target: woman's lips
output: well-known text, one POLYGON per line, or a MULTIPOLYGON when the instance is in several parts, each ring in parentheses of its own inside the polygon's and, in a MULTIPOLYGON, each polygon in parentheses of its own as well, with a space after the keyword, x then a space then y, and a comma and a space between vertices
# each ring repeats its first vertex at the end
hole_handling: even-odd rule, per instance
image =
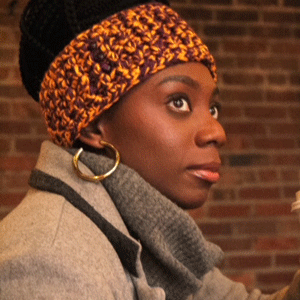
POLYGON ((220 178, 219 167, 220 169, 220 163, 212 163, 208 164, 199 166, 194 166, 189 168, 190 173, 195 176, 204 180, 212 183, 216 183, 220 178))
POLYGON ((201 169, 203 170, 193 170, 192 173, 193 174, 197 177, 210 182, 212 183, 216 183, 220 178, 220 176, 219 172, 209 171, 211 170, 207 170, 201 169))

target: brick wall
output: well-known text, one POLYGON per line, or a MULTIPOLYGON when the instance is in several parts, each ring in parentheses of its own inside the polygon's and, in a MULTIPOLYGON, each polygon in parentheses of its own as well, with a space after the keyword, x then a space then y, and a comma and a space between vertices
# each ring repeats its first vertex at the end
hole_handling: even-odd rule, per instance
MULTIPOLYGON (((230 277, 245 283, 249 289, 255 286, 267 291, 273 291, 289 283, 295 271, 299 268, 300 246, 300 225, 295 216, 290 213, 290 206, 295 197, 295 193, 300 187, 300 0, 174 0, 173 5, 192 25, 209 47, 217 60, 220 86, 223 108, 221 120, 228 134, 228 142, 222 153, 224 163, 222 180, 213 190, 209 201, 203 208, 190 212, 208 239, 220 245, 226 253, 225 260, 221 266, 222 270, 230 277)), ((19 34, 18 27, 19 15, 27 0, 19 0, 15 7, 8 8, 9 1, 0 0, 0 179, 0 219, 19 203, 28 188, 27 181, 30 171, 35 164, 41 141, 47 138, 45 127, 40 115, 39 107, 26 93, 20 82, 18 67, 18 46, 19 34)))

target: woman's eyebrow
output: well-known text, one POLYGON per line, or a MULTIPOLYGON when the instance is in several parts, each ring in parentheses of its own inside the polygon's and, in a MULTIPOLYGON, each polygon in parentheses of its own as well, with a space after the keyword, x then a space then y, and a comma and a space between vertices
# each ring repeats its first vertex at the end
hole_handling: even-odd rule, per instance
POLYGON ((167 82, 173 81, 182 83, 187 85, 195 89, 199 88, 200 86, 200 84, 196 81, 190 77, 189 76, 177 75, 172 75, 174 76, 169 76, 165 78, 161 81, 158 83, 158 87, 159 86, 167 82))

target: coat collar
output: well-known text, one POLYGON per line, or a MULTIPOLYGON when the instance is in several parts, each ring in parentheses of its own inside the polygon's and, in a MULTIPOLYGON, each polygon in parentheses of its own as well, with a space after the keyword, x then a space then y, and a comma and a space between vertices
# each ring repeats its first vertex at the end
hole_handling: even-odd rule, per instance
MULTIPOLYGON (((35 169, 32 172, 29 181, 30 186, 37 189, 59 194, 65 197, 65 199, 78 209, 94 222, 98 227, 107 237, 116 251, 125 268, 134 276, 138 276, 137 267, 141 250, 141 245, 135 239, 130 236, 126 227, 121 217, 106 191, 101 184, 90 183, 83 181, 76 176, 72 168, 72 155, 50 142, 44 142, 42 145, 40 156, 35 169)), ((79 166, 86 172, 91 174, 91 172, 85 165, 79 166)))
MULTIPOLYGON (((121 164, 115 172, 101 183, 86 182, 78 178, 73 169, 71 156, 75 154, 76 149, 65 150, 48 142, 42 146, 41 158, 38 162, 37 169, 53 177, 69 186, 103 218, 105 224, 111 224, 120 234, 125 236, 129 243, 123 245, 123 239, 111 241, 119 255, 123 264, 132 274, 136 274, 138 267, 133 268, 127 261, 128 256, 123 259, 121 248, 126 251, 133 251, 135 262, 139 261, 140 244, 130 236, 136 237, 141 243, 143 247, 141 257, 143 268, 150 286, 158 286, 164 289, 168 299, 176 300, 182 299, 196 292, 202 285, 202 278, 209 271, 222 259, 223 255, 219 247, 206 241, 198 227, 189 215, 147 183, 134 171, 121 164)), ((113 164, 110 159, 100 155, 84 152, 80 157, 79 167, 85 174, 102 174, 113 164)), ((108 235, 114 234, 112 231, 108 231, 108 235)), ((47 186, 53 189, 52 184, 47 186)))

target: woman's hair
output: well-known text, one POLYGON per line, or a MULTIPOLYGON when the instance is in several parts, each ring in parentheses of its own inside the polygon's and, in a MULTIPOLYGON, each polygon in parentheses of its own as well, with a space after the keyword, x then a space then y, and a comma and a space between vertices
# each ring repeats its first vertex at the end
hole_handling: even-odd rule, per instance
MULTIPOLYGON (((20 65, 24 83, 30 94, 36 99, 38 94, 50 135, 55 143, 67 147, 71 147, 80 135, 81 131, 115 103, 132 88, 145 80, 150 76, 168 67, 179 63, 190 62, 201 62, 207 66, 213 78, 217 79, 214 60, 207 48, 196 34, 184 20, 168 6, 157 2, 140 1, 147 4, 141 4, 137 1, 122 1, 114 6, 116 12, 112 14, 112 10, 108 9, 103 20, 96 16, 87 26, 83 16, 89 17, 89 13, 94 6, 101 7, 106 11, 106 5, 112 0, 102 1, 96 0, 81 1, 69 0, 62 1, 66 5, 56 17, 52 11, 57 9, 56 2, 48 0, 52 5, 45 6, 45 1, 36 0, 43 5, 36 10, 31 2, 23 16, 21 24, 22 34, 20 53, 20 65), (30 16, 41 10, 45 16, 49 9, 56 27, 63 21, 57 19, 68 16, 70 25, 68 30, 64 30, 61 34, 56 32, 55 38, 47 35, 39 39, 36 32, 38 24, 33 25, 30 16), (39 50, 32 67, 28 65, 35 53, 28 54, 25 44, 39 46, 43 51, 39 50), (81 18, 77 18, 73 3, 82 4, 81 18), (49 39, 60 45, 57 49, 53 46, 50 52, 48 47, 49 39), (45 54, 47 58, 47 67, 41 56, 45 54), (27 72, 30 68, 36 68, 35 73, 27 72), (65 46, 59 51, 62 46, 60 38, 64 40, 65 46), (39 68, 39 60, 43 61, 43 66, 39 68), (84 27, 89 28, 77 34, 84 27), (68 32, 72 38, 67 40, 68 32), (26 22, 30 24, 26 28, 26 22), (52 59, 49 57, 51 51, 52 59)), ((41 21, 43 30, 47 31, 47 25, 52 32, 54 24, 47 20, 46 25, 41 21)))

